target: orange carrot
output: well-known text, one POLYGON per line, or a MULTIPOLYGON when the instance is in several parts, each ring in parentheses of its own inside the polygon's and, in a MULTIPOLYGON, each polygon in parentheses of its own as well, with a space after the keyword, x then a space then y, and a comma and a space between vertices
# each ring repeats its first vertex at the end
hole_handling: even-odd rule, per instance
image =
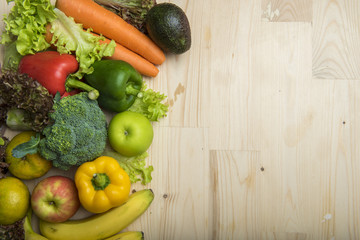
POLYGON ((82 24, 84 28, 90 28, 95 32, 115 41, 123 46, 140 55, 154 64, 158 65, 163 63, 165 60, 165 56, 163 51, 149 38, 134 27, 126 22, 121 17, 97 4, 92 0, 56 0, 56 7, 67 15, 73 17, 76 22, 82 24))
MULTIPOLYGON (((152 77, 158 76, 157 75, 159 71, 158 68, 153 65, 152 63, 135 53, 117 43, 116 44, 116 45, 114 53, 111 57, 106 57, 107 59, 122 60, 127 62, 131 65, 141 74, 152 77)), ((105 38, 105 40, 100 42, 104 43, 108 43, 112 40, 105 38)))
MULTIPOLYGON (((114 53, 111 57, 106 57, 107 59, 122 60, 127 62, 131 65, 141 74, 146 76, 153 77, 157 76, 157 75, 159 71, 157 67, 153 65, 153 64, 137 54, 124 47, 117 43, 116 44, 116 45, 114 53)), ((52 35, 53 35, 50 31, 51 26, 49 24, 46 28, 47 32, 46 30, 45 38, 48 43, 50 43, 52 39, 52 35)), ((99 42, 105 44, 110 42, 111 40, 105 38, 106 39, 99 42)), ((93 35, 98 36, 100 36, 94 33, 92 33, 93 35)))

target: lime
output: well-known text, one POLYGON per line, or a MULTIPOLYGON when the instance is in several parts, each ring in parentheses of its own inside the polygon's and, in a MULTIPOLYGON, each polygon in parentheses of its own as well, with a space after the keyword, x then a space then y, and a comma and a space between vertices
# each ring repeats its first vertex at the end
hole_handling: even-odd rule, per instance
POLYGON ((26 131, 18 134, 12 139, 7 146, 6 151, 6 162, 10 164, 9 169, 10 173, 16 177, 22 179, 30 180, 31 179, 38 178, 46 174, 50 170, 52 166, 52 162, 47 160, 37 153, 33 154, 28 154, 22 158, 17 158, 13 157, 12 152, 13 149, 20 144, 27 142, 31 139, 32 136, 35 137, 36 133, 32 131, 26 131))
POLYGON ((20 180, 16 178, 12 177, 7 177, 0 180, 0 224, 5 225, 12 224, 21 219, 26 215, 29 205, 29 191, 26 185, 20 180))

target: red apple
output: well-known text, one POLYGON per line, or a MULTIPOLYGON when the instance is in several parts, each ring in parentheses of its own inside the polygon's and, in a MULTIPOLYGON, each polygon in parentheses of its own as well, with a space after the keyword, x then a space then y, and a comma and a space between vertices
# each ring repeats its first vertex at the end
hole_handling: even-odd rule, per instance
POLYGON ((73 180, 67 177, 61 176, 51 176, 40 181, 35 187, 32 193, 31 200, 31 205, 34 213, 41 219, 45 221, 52 222, 63 222, 69 219, 76 213, 80 206, 80 202, 78 197, 78 193, 75 184, 73 180))

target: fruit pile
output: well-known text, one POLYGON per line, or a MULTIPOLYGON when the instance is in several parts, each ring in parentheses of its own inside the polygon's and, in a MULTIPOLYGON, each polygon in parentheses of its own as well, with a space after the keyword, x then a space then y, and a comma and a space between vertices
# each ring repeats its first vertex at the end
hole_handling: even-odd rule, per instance
POLYGON ((14 5, 8 15, 4 17, 5 29, 1 36, 0 43, 4 45, 5 52, 0 74, 0 124, 18 133, 11 140, 0 135, 0 239, 120 239, 125 238, 144 239, 141 231, 119 233, 147 210, 155 196, 151 189, 130 192, 132 184, 139 181, 144 185, 151 183, 153 167, 146 164, 147 152, 153 141, 153 123, 167 116, 168 108, 165 95, 146 87, 146 78, 156 77, 159 71, 158 67, 165 61, 165 54, 181 54, 189 50, 191 45, 190 26, 185 13, 175 4, 165 3, 157 4, 155 0, 131 0, 119 7, 116 0, 57 0, 54 6, 47 0, 14 1, 14 5), (89 218, 77 220, 71 219, 81 207, 92 214, 89 218), (31 180, 43 177, 30 193, 23 180, 31 180), (39 220, 40 234, 33 231, 31 221, 33 213, 39 220), (74 176, 67 177, 60 174, 71 169, 75 170, 74 176), (48 174, 51 168, 59 169, 59 175, 48 174))

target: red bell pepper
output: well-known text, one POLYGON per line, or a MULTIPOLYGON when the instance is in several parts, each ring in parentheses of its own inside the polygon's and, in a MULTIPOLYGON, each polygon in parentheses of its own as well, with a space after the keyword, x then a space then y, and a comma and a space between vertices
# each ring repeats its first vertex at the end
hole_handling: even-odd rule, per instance
POLYGON ((69 77, 70 74, 75 73, 78 69, 78 63, 74 55, 66 54, 61 54, 55 51, 45 51, 43 52, 39 52, 32 55, 27 55, 22 58, 19 64, 19 72, 28 74, 29 76, 37 81, 48 90, 50 94, 54 95, 58 92, 62 95, 67 95, 69 91, 76 89, 80 89, 89 92, 89 98, 95 99, 99 96, 99 92, 94 88, 79 80, 69 77))

